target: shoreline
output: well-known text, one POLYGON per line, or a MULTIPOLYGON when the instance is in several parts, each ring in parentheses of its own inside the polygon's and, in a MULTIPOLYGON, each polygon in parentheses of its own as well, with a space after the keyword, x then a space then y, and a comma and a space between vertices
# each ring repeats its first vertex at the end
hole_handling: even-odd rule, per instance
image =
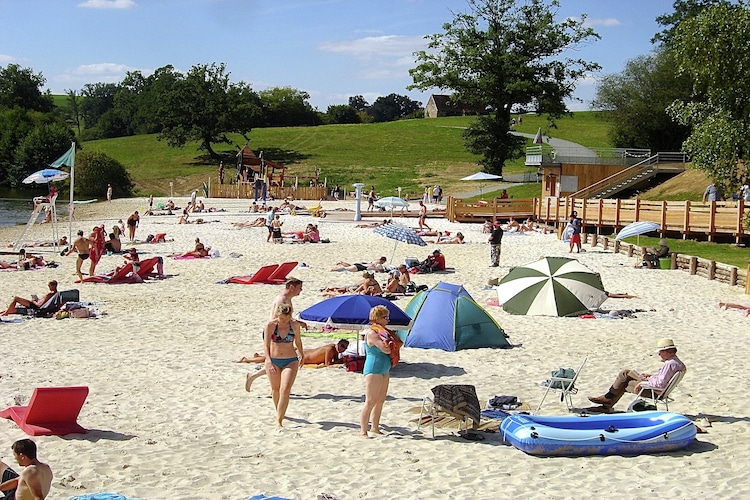
MULTIPOLYGON (((179 215, 143 217, 137 238, 165 231, 171 243, 135 245, 144 257, 190 250, 195 237, 220 251, 219 258, 188 261, 164 259, 166 279, 137 284, 74 284, 75 256, 55 258, 59 268, 0 273, 0 301, 41 292, 51 278, 60 280, 60 289, 79 288, 82 300, 95 302, 105 315, 97 319, 36 319, 0 325, 0 356, 9 361, 0 366, 0 409, 28 401, 35 387, 85 385, 91 389, 78 421, 91 432, 67 437, 36 437, 40 458, 56 472, 50 499, 106 491, 142 498, 247 498, 258 493, 309 500, 325 492, 339 499, 442 498, 492 498, 501 489, 523 498, 577 497, 583 482, 590 494, 624 498, 651 498, 658 491, 675 498, 746 497, 750 491, 743 465, 749 460, 750 406, 737 379, 750 367, 746 319, 741 312, 719 310, 718 302, 750 302, 741 290, 681 272, 634 269, 632 258, 584 245, 588 251, 573 256, 601 275, 607 291, 638 295, 636 299, 607 299, 602 308, 645 310, 631 318, 612 320, 510 315, 486 302, 497 295, 485 288, 489 278, 504 276, 510 268, 548 256, 571 256, 554 234, 505 234, 499 268, 488 268, 489 255, 481 224, 461 224, 431 218, 430 227, 466 234, 466 245, 439 245, 454 273, 413 276, 415 283, 433 286, 441 281, 462 284, 509 335, 513 349, 477 349, 452 352, 409 348, 402 350, 402 361, 393 371, 382 420, 384 436, 364 441, 357 435, 364 386, 361 375, 338 368, 301 369, 294 385, 284 430, 276 432, 267 381, 257 380, 248 394, 244 389, 245 375, 256 367, 233 362, 262 348, 260 333, 278 285, 218 285, 219 279, 252 273, 263 265, 293 260, 309 265, 290 274, 305 281, 303 293, 293 301, 297 312, 323 299, 319 290, 328 286, 344 286, 356 280, 356 274, 327 271, 337 261, 357 262, 395 253, 395 262, 410 257, 424 258, 433 248, 396 244, 342 217, 282 216, 285 230, 297 230, 316 222, 328 244, 267 244, 265 227, 237 229, 230 223, 253 219, 246 200, 203 199, 225 212, 192 215, 206 223, 177 225, 179 215), (410 410, 437 384, 474 384, 481 402, 500 394, 516 395, 535 409, 544 391, 537 385, 559 367, 576 367, 588 356, 573 402, 578 407, 590 406, 585 397, 605 391, 620 368, 654 371, 660 364, 652 346, 662 336, 674 339, 688 371, 669 408, 696 421, 711 420, 707 433, 683 452, 631 457, 534 458, 504 444, 499 434, 486 434, 483 442, 466 441, 439 427, 433 440, 427 427, 416 431, 410 410)), ((77 206, 73 232, 104 222, 106 229, 135 210, 146 210, 147 197, 77 206)), ((0 457, 11 464, 10 443, 27 436, 11 421, 0 421, 0 457)), ((540 413, 564 415, 565 405, 548 396, 540 413)), ((106 272, 122 262, 121 255, 103 256, 97 270, 106 272)), ((328 338, 302 337, 306 349, 330 343, 328 338)), ((4 248, 13 238, 15 228, 0 228, 0 243, 4 248)), ((401 297, 394 303, 403 309, 409 302, 401 297)), ((623 410, 631 400, 627 395, 617 407, 623 410)), ((35 226, 32 236, 50 230, 35 226)), ((187 196, 174 199, 184 207, 187 196)))

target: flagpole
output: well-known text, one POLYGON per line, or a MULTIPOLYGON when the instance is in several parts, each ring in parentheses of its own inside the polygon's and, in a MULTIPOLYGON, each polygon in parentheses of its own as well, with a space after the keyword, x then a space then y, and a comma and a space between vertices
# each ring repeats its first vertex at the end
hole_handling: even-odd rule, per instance
POLYGON ((70 169, 71 167, 70 176, 70 186, 69 209, 69 229, 68 240, 69 246, 72 245, 73 240, 72 235, 72 225, 74 205, 74 181, 75 173, 74 175, 75 153, 75 142, 72 142, 71 148, 72 152, 70 169))

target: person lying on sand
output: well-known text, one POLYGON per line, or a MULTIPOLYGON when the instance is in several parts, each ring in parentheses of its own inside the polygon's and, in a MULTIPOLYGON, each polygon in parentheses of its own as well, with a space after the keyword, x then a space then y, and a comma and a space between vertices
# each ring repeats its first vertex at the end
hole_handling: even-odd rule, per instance
POLYGON ((606 296, 609 298, 623 298, 627 299, 636 298, 640 298, 637 296, 631 295, 627 293, 616 293, 605 291, 606 296))
POLYGON ((169 257, 191 257, 200 258, 209 256, 210 247, 205 247, 205 245, 201 242, 199 238, 196 238, 194 250, 190 251, 180 254, 178 253, 174 254, 170 254, 169 257))
POLYGON ((265 217, 260 217, 252 221, 237 222, 233 222, 232 225, 236 227, 265 227, 266 223, 265 217))
POLYGON ((464 244, 464 236, 461 232, 457 232, 454 237, 447 235, 443 235, 439 233, 438 238, 431 240, 424 240, 428 243, 439 244, 464 244))
POLYGON ((333 271, 339 271, 360 272, 368 270, 383 272, 387 258, 383 256, 367 264, 365 263, 357 263, 351 264, 346 262, 340 261, 330 270, 333 271))
POLYGON ((735 303, 726 303, 720 302, 718 306, 722 309, 735 309, 744 310, 744 315, 746 316, 750 315, 750 304, 746 305, 739 304, 735 303))
MULTIPOLYGON (((341 339, 335 344, 328 344, 324 346, 312 349, 305 350, 304 355, 304 364, 321 364, 328 366, 341 363, 342 361, 339 355, 345 351, 349 345, 349 341, 345 339, 341 339)), ((255 352, 252 357, 243 357, 236 363, 256 363, 260 364, 265 363, 265 356, 255 352)))
POLYGON ((392 223, 388 220, 384 220, 381 222, 376 222, 364 224, 360 224, 353 226, 356 228, 373 228, 389 224, 392 223))

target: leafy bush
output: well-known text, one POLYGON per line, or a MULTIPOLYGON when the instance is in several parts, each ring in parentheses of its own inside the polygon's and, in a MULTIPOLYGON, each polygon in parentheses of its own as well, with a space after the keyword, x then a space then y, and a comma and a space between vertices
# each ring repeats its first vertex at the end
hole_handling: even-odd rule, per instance
POLYGON ((107 192, 107 184, 111 184, 118 197, 126 197, 131 196, 134 185, 128 172, 123 165, 113 158, 102 152, 96 151, 84 151, 76 155, 75 184, 75 193, 81 196, 102 196, 107 192))

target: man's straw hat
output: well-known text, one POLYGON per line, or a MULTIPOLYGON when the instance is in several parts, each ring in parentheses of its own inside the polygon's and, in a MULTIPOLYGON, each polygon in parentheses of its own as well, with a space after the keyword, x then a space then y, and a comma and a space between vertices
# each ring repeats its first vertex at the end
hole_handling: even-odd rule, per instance
POLYGON ((671 338, 662 338, 658 340, 657 345, 657 352, 659 352, 663 350, 672 349, 676 349, 676 346, 671 338))

